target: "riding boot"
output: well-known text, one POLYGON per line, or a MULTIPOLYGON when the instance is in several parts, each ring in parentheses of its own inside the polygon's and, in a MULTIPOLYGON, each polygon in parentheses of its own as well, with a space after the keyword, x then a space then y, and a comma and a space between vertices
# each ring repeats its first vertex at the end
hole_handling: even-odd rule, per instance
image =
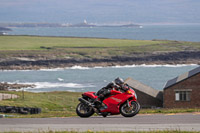
POLYGON ((97 105, 101 104, 102 103, 97 97, 94 101, 94 104, 97 105))
POLYGON ((98 107, 101 107, 103 99, 104 99, 104 95, 102 94, 101 94, 98 96, 99 97, 94 100, 94 104, 98 107))

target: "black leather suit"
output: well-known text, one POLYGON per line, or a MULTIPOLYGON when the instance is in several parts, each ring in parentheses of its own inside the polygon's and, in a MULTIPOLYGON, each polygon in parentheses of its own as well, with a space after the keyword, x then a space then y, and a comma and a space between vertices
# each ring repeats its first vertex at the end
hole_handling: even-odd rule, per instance
POLYGON ((97 94, 98 98, 102 101, 108 96, 111 94, 111 90, 113 90, 113 88, 117 88, 117 85, 112 82, 110 83, 105 87, 104 87, 97 92, 97 94))

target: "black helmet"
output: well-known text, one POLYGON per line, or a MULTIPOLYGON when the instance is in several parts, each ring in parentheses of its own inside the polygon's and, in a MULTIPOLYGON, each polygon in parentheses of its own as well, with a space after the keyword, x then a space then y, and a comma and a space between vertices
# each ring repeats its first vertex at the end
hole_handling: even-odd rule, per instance
POLYGON ((118 79, 117 77, 114 81, 117 85, 121 85, 120 86, 124 84, 124 80, 123 79, 118 77, 118 79))

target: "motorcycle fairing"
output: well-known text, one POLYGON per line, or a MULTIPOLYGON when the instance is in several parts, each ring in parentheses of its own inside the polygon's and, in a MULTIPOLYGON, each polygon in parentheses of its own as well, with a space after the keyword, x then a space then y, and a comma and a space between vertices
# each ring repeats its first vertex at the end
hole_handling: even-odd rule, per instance
POLYGON ((120 106, 129 99, 131 99, 131 101, 135 100, 136 102, 136 99, 132 98, 135 96, 132 94, 128 94, 125 92, 126 93, 116 94, 118 95, 113 95, 107 98, 102 102, 107 105, 107 109, 100 111, 103 112, 110 112, 112 114, 117 114, 121 113, 119 111, 120 106))
POLYGON ((93 95, 96 93, 94 92, 86 92, 82 94, 85 96, 87 96, 93 99, 95 99, 99 96, 93 95))

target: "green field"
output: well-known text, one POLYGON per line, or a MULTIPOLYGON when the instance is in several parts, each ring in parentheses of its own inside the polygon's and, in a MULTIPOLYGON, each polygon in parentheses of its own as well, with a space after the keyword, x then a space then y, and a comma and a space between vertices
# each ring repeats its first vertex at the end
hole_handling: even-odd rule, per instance
POLYGON ((84 57, 91 58, 101 58, 119 55, 128 56, 138 53, 166 52, 177 51, 200 50, 200 43, 194 42, 173 41, 161 40, 137 40, 115 39, 111 39, 89 38, 80 38, 58 37, 50 37, 28 36, 0 36, 0 57, 7 57, 21 54, 21 56, 44 56, 49 57, 49 54, 54 55, 54 58, 60 58, 71 57, 80 58, 84 57))
POLYGON ((47 37, 27 36, 0 36, 0 50, 39 50, 41 46, 55 48, 61 47, 62 48, 83 48, 83 47, 87 48, 89 47, 96 48, 107 47, 105 48, 114 47, 119 47, 117 48, 123 47, 142 46, 157 44, 163 43, 167 43, 167 41, 149 41, 131 40, 111 39, 106 39, 86 38, 78 38, 58 37, 47 37))
MULTIPOLYGON (((16 99, 4 100, 0 102, 1 107, 2 106, 8 106, 27 107, 35 107, 42 108, 42 113, 40 114, 36 114, 30 115, 32 114, 25 115, 15 114, 11 114, 9 115, 14 115, 14 117, 37 117, 41 118, 46 117, 66 117, 77 116, 75 111, 76 107, 79 102, 77 97, 81 97, 81 93, 79 92, 49 92, 37 93, 25 92, 24 99, 23 97, 23 93, 21 92, 8 92, 6 91, 5 93, 17 94, 20 97, 16 99)), ((165 114, 170 113, 183 113, 200 112, 200 109, 196 108, 197 109, 142 109, 140 110, 140 114, 144 114, 165 113, 165 114)))

